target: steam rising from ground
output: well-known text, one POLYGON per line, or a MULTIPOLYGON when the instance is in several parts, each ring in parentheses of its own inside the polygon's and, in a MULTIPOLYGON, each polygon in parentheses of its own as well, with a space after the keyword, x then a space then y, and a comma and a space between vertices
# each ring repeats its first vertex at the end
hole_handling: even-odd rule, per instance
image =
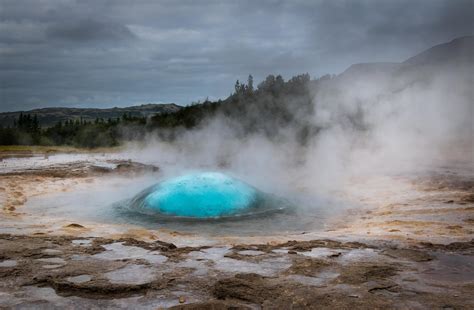
POLYGON ((422 167, 463 161, 472 166, 474 157, 473 124, 473 66, 427 66, 407 67, 397 64, 396 70, 382 65, 374 69, 371 65, 354 66, 341 75, 325 82, 311 90, 313 94, 314 114, 299 116, 323 129, 313 136, 305 146, 295 142, 293 129, 289 128, 280 133, 276 139, 268 139, 265 135, 255 134, 242 137, 239 127, 224 117, 217 117, 195 130, 186 131, 172 144, 158 140, 154 135, 150 136, 145 145, 130 145, 130 152, 138 156, 158 163, 163 167, 172 167, 166 171, 171 174, 178 174, 184 170, 203 169, 223 169, 231 172, 265 191, 284 193, 299 192, 319 193, 338 189, 343 182, 354 176, 360 176, 371 173, 409 171, 422 167))

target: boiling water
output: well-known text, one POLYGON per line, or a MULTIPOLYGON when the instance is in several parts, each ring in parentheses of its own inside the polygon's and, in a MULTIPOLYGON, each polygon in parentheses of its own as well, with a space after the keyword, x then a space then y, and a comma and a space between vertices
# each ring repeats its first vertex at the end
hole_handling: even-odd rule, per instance
POLYGON ((240 180, 218 172, 206 172, 202 173, 192 173, 163 181, 147 189, 132 199, 121 202, 118 206, 131 211, 164 217, 174 217, 204 219, 214 219, 247 215, 281 210, 287 207, 287 202, 262 192, 250 185, 240 180))
POLYGON ((268 235, 320 230, 324 227, 324 220, 335 204, 340 208, 340 203, 331 200, 297 194, 283 198, 262 192, 241 180, 219 173, 198 173, 165 180, 158 183, 151 177, 128 179, 123 178, 106 180, 102 179, 100 184, 93 184, 73 191, 29 199, 23 211, 35 215, 35 223, 47 223, 65 221, 81 223, 114 224, 120 228, 121 224, 135 225, 151 229, 165 228, 180 231, 214 235, 268 235))

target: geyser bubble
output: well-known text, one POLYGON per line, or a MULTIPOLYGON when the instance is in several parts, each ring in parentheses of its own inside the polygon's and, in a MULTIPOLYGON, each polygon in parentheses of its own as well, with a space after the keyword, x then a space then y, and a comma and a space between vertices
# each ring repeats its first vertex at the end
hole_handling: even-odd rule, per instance
POLYGON ((219 172, 201 172, 181 176, 163 181, 147 189, 128 202, 130 208, 141 213, 157 215, 164 217, 193 218, 201 219, 229 217, 255 214, 284 209, 284 203, 279 203, 269 195, 242 181, 219 172))

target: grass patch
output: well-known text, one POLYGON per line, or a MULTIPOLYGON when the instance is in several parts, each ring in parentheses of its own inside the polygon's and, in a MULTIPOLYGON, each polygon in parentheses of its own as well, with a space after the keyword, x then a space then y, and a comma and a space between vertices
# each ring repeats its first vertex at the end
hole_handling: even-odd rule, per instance
POLYGON ((0 153, 16 153, 35 154, 58 153, 114 153, 123 150, 123 147, 103 147, 90 149, 88 148, 79 148, 68 146, 39 146, 17 145, 0 145, 0 153))

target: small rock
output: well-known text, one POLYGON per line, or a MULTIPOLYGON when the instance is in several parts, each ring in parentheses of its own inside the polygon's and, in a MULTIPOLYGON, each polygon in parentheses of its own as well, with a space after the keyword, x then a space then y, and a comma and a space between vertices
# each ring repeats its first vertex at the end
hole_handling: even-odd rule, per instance
POLYGON ((299 254, 297 252, 293 250, 289 250, 288 253, 289 254, 299 254))
POLYGON ((186 300, 184 296, 180 296, 182 297, 179 297, 179 303, 184 303, 186 300))
POLYGON ((70 228, 81 228, 79 229, 85 228, 85 227, 79 224, 75 223, 72 223, 63 227, 70 228))
POLYGON ((445 227, 448 229, 453 230, 462 229, 463 227, 459 225, 449 225, 445 227))

